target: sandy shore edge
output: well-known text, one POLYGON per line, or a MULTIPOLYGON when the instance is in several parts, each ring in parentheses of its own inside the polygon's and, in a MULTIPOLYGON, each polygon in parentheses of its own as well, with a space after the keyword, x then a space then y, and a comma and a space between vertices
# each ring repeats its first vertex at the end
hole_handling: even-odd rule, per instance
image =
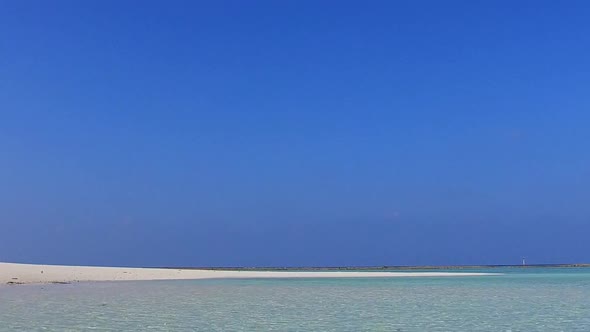
POLYGON ((60 283, 99 281, 131 281, 154 280, 186 280, 201 279, 256 278, 352 278, 393 277, 452 277, 497 275, 496 273, 440 272, 327 272, 261 271, 232 271, 210 270, 175 269, 141 268, 108 267, 71 266, 25 264, 11 263, 0 263, 0 285, 13 284, 60 283))

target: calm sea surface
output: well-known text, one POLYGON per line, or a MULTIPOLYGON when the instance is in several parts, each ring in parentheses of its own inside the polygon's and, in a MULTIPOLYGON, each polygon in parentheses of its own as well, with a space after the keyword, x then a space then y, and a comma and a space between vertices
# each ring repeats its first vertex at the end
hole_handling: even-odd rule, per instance
POLYGON ((505 272, 502 276, 446 278, 318 279, 171 281, 100 283, 83 283, 67 285, 0 286, 0 331, 75 331, 86 330, 109 331, 590 331, 590 268, 555 269, 513 269, 492 269, 485 272, 505 272))

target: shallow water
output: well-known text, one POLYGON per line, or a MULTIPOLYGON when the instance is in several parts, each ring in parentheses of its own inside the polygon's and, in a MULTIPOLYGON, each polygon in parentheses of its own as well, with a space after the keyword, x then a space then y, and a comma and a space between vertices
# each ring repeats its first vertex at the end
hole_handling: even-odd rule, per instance
POLYGON ((491 270, 486 272, 505 272, 502 276, 442 278, 318 279, 286 279, 165 281, 102 283, 86 283, 63 285, 0 286, 0 331, 76 331, 83 330, 112 331, 135 331, 139 330, 160 331, 590 331, 590 269, 521 269, 491 270))

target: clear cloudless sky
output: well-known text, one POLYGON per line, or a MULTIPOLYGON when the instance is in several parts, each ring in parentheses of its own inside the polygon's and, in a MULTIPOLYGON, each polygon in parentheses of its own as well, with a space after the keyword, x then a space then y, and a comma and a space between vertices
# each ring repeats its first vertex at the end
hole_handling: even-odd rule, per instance
POLYGON ((590 2, 584 1, 34 1, 0 0, 0 261, 42 263, 149 266, 265 266, 459 264, 518 264, 524 255, 530 263, 590 262, 590 2))

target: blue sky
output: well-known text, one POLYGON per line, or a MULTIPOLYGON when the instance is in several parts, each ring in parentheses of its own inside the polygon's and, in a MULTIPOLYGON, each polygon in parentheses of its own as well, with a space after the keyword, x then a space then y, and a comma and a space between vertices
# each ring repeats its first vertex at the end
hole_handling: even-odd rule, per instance
POLYGON ((328 1, 2 1, 0 9, 0 261, 74 264, 231 266, 465 264, 511 264, 526 256, 531 263, 590 262, 590 123, 590 4, 584 1, 374 1, 370 2, 328 1))

